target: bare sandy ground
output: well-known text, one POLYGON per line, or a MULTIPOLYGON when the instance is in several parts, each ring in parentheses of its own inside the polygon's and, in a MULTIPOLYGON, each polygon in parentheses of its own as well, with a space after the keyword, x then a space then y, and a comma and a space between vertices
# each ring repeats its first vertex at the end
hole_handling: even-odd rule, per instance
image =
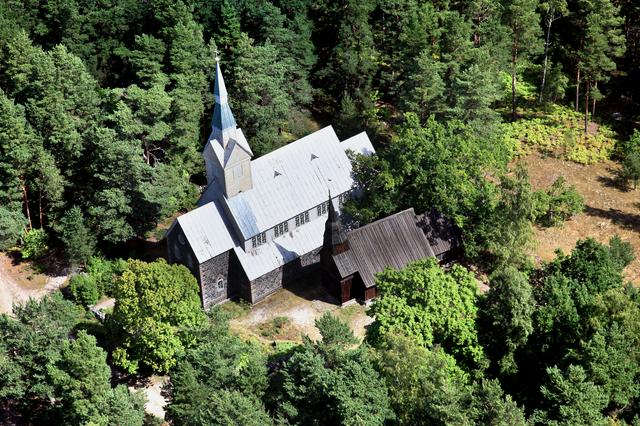
POLYGON ((57 290, 64 285, 68 277, 64 271, 54 276, 50 276, 30 271, 28 267, 24 264, 20 265, 13 265, 11 259, 3 253, 0 253, 0 313, 11 313, 13 304, 26 302, 30 298, 38 299, 57 290))
POLYGON ((584 212, 576 216, 560 227, 546 228, 537 228, 534 233, 537 244, 532 253, 537 261, 547 261, 555 257, 554 250, 560 248, 567 254, 579 239, 590 237, 604 243, 617 234, 624 240, 630 242, 635 251, 636 259, 625 269, 626 277, 636 285, 640 285, 640 189, 634 190, 621 184, 617 177, 620 167, 618 163, 610 161, 593 165, 582 165, 542 155, 538 153, 532 153, 523 160, 529 172, 533 188, 548 188, 558 176, 562 176, 579 191, 584 198, 585 206, 584 212))
POLYGON ((12 309, 13 303, 20 303, 25 301, 32 297, 32 291, 21 287, 10 275, 2 264, 0 262, 0 313, 11 313, 12 309))
POLYGON ((320 339, 319 331, 315 326, 315 320, 320 317, 326 312, 331 312, 351 326, 356 337, 363 338, 367 327, 374 319, 366 315, 366 308, 357 304, 341 307, 324 289, 319 281, 319 274, 307 277, 290 288, 279 290, 263 301, 255 305, 245 314, 231 321, 231 328, 242 335, 256 337, 262 341, 285 340, 299 342, 304 334, 314 340, 320 339), (288 318, 289 323, 278 336, 263 336, 260 332, 261 327, 279 317, 288 318))

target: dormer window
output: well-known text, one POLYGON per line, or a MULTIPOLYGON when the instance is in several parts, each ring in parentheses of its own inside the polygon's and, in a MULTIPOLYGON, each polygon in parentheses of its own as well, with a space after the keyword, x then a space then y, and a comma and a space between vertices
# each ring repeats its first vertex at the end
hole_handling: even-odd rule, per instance
POLYGON ((267 233, 263 232, 253 237, 252 238, 252 248, 255 248, 261 245, 266 244, 266 234, 267 233))
POLYGON ((275 237, 278 237, 288 232, 288 222, 286 221, 275 226, 274 229, 275 237))

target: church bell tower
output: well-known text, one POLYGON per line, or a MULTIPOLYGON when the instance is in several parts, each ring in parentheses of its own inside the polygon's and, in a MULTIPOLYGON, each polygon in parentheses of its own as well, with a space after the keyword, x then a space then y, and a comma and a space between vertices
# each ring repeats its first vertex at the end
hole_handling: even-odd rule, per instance
POLYGON ((212 121, 212 131, 203 152, 207 173, 207 179, 208 185, 218 185, 226 197, 231 197, 241 192, 247 191, 252 188, 251 161, 253 154, 242 130, 238 128, 228 101, 228 96, 219 61, 219 57, 216 57, 216 64, 214 88, 215 103, 212 121))

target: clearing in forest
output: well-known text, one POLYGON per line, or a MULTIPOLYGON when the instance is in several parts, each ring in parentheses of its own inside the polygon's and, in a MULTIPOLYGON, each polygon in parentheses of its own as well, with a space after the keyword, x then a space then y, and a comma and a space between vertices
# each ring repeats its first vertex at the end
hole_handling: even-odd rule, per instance
POLYGON ((577 240, 591 237, 601 242, 606 242, 613 236, 617 234, 624 240, 632 244, 636 258, 626 269, 626 277, 636 285, 640 285, 640 191, 627 188, 618 178, 619 164, 609 160, 590 165, 582 165, 544 155, 538 152, 532 152, 522 160, 526 164, 534 189, 548 188, 558 176, 564 176, 569 183, 575 186, 584 198, 585 211, 568 221, 562 227, 542 228, 536 227, 535 236, 537 244, 532 253, 537 260, 551 260, 554 256, 554 250, 560 248, 567 254, 574 246, 577 240))

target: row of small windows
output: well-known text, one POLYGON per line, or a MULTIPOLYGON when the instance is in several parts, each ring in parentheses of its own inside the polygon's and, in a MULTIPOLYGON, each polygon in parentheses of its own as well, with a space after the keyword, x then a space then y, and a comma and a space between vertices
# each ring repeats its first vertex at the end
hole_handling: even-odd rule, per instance
POLYGON ((317 215, 320 216, 327 213, 328 205, 329 202, 327 201, 317 206, 317 215))
POLYGON ((306 211, 300 214, 295 217, 295 221, 296 227, 298 227, 304 224, 309 222, 309 213, 310 212, 306 211))
POLYGON ((276 237, 277 237, 286 233, 287 231, 288 233, 288 221, 285 221, 275 226, 274 230, 275 236, 276 237))
POLYGON ((252 248, 255 248, 266 243, 266 234, 267 233, 263 232, 253 237, 252 238, 252 248))
MULTIPOLYGON (((289 231, 288 221, 284 221, 274 227, 274 234, 276 238, 283 235, 289 231)), ((296 227, 302 226, 310 221, 309 211, 306 211, 294 217, 296 227)), ((266 231, 252 237, 252 248, 255 248, 266 243, 266 231)), ((317 215, 318 217, 327 213, 329 206, 329 201, 326 201, 316 207, 317 215)), ((347 201, 349 197, 347 193, 339 194, 338 200, 340 207, 347 201)))

